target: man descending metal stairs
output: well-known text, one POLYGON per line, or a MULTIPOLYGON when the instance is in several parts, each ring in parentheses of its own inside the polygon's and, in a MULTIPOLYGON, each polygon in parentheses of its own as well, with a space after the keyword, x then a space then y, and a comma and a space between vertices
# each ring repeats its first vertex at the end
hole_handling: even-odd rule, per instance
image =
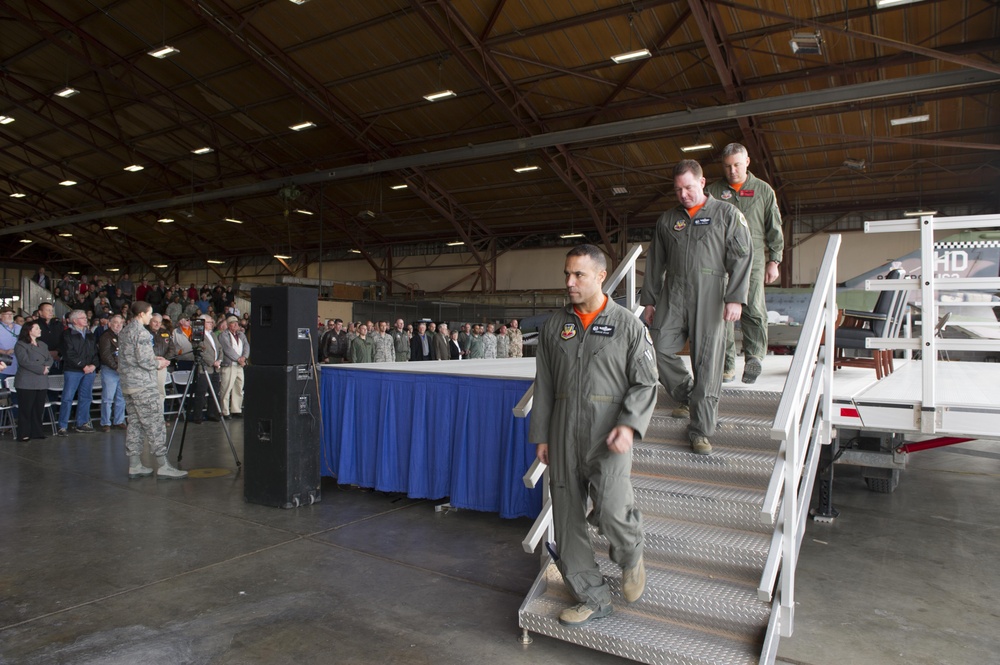
POLYGON ((641 438, 649 424, 657 399, 657 373, 651 338, 640 321, 629 310, 614 303, 601 290, 607 274, 605 255, 594 245, 581 245, 569 251, 565 265, 566 286, 571 306, 549 318, 539 335, 533 411, 528 440, 537 443, 537 458, 550 467, 554 529, 558 551, 553 558, 577 604, 562 611, 558 619, 563 626, 578 627, 612 614, 611 590, 596 561, 588 530, 588 522, 609 539, 609 558, 622 569, 622 593, 628 603, 638 601, 645 588, 642 517, 635 503, 631 477, 633 437, 641 438), (593 501, 593 510, 586 516, 588 497, 593 501))

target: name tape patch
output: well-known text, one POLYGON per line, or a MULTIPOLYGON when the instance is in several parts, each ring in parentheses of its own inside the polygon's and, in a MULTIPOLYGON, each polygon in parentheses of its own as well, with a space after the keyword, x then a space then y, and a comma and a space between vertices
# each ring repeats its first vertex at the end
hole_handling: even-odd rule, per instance
POLYGON ((697 226, 701 226, 708 225, 712 222, 710 217, 701 217, 693 220, 693 225, 697 226))
POLYGON ((753 197, 754 195, 754 190, 748 190, 744 189, 739 191, 739 196, 744 197, 753 197))
POLYGON ((594 324, 591 329, 592 334, 600 336, 604 336, 609 337, 613 335, 615 328, 615 326, 608 325, 604 324, 594 324))

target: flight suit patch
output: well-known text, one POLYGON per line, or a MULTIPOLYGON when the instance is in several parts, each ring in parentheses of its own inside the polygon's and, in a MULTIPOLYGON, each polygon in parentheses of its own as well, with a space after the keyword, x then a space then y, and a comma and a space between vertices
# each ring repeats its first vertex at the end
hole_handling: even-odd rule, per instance
POLYGON ((615 326, 608 325, 604 324, 595 324, 591 327, 591 331, 594 335, 610 337, 614 334, 615 326))
POLYGON ((743 189, 745 190, 740 190, 739 195, 739 196, 744 197, 753 197, 754 195, 754 191, 756 190, 747 190, 743 189))
POLYGON ((685 220, 681 219, 681 220, 676 221, 672 229, 676 231, 681 231, 685 229, 687 224, 685 220))
POLYGON ((567 340, 571 339, 576 336, 577 332, 575 323, 566 323, 563 328, 561 332, 561 336, 563 340, 567 340))
POLYGON ((698 218, 693 220, 693 225, 698 226, 703 226, 708 225, 712 222, 710 217, 704 217, 698 218))

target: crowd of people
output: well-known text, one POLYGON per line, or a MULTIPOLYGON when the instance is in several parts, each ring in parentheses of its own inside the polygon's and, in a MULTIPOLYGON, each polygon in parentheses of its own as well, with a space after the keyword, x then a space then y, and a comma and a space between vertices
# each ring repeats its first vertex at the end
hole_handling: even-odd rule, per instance
POLYGON ((92 276, 82 275, 78 278, 66 273, 59 281, 47 274, 45 267, 40 267, 31 280, 52 292, 55 298, 69 308, 84 311, 93 326, 97 326, 102 319, 109 320, 111 316, 117 314, 128 320, 131 316, 129 309, 132 302, 139 300, 149 303, 154 314, 159 314, 175 324, 183 317, 189 319, 208 314, 218 321, 222 317, 236 316, 245 322, 249 322, 249 313, 242 313, 237 306, 233 287, 220 280, 216 285, 203 284, 199 289, 193 282, 186 288, 177 283, 168 286, 164 280, 159 280, 154 284, 144 277, 137 285, 126 272, 116 280, 106 276, 92 276))
POLYGON ((391 328, 388 321, 349 322, 346 326, 340 318, 327 320, 318 345, 317 358, 320 363, 359 363, 508 358, 519 358, 523 356, 523 338, 517 318, 508 323, 462 324, 451 330, 447 322, 420 321, 415 324, 405 324, 403 319, 397 319, 391 328))
MULTIPOLYGON (((146 439, 157 458, 165 454, 157 433, 150 425, 148 390, 155 390, 155 409, 162 431, 165 418, 166 385, 169 367, 190 371, 199 363, 198 380, 189 388, 191 423, 242 417, 243 371, 249 359, 250 347, 246 332, 249 319, 234 311, 218 318, 218 332, 213 312, 175 312, 177 324, 146 301, 136 299, 125 306, 125 314, 101 311, 95 316, 82 309, 73 309, 63 318, 56 317, 53 303, 43 302, 34 313, 16 315, 11 307, 0 309, 0 353, 8 357, 0 365, 0 375, 12 376, 18 404, 17 434, 20 441, 46 438, 43 431, 44 406, 54 386, 48 377, 62 375, 56 436, 68 436, 71 431, 83 433, 95 432, 90 413, 97 380, 100 376, 100 430, 108 432, 115 428, 127 430, 127 447, 131 462, 130 477, 146 475, 135 453, 146 439), (192 321, 200 319, 204 322, 205 336, 198 341, 192 321), (210 382, 219 401, 207 400, 210 382), (147 374, 154 378, 151 386, 142 381, 136 382, 147 374), (137 409, 147 409, 144 419, 138 420, 137 409), (131 362, 145 366, 130 366, 124 355, 130 353, 131 362)), ((160 463, 159 476, 182 477, 187 474, 160 463)))

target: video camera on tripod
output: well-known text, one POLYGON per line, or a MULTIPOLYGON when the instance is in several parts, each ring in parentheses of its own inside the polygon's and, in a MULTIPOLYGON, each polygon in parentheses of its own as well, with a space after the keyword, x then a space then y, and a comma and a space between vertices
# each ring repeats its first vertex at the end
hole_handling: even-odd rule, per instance
POLYGON ((190 341, 194 350, 200 350, 200 346, 204 342, 206 332, 204 319, 199 317, 192 320, 191 323, 191 331, 190 341))

